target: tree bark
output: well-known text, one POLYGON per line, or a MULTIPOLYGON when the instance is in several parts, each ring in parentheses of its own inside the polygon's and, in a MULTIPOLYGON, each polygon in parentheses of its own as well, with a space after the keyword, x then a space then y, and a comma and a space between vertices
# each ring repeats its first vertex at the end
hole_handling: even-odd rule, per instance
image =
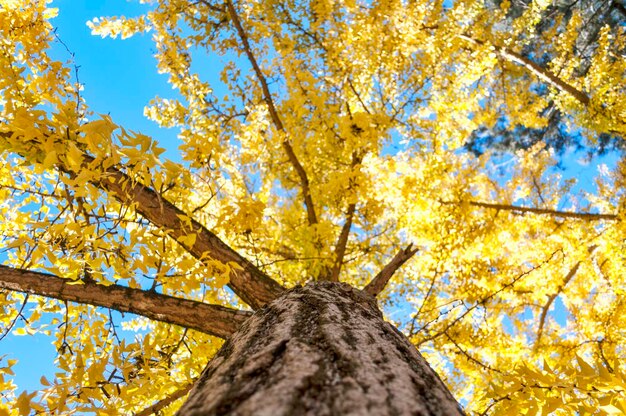
POLYGON ((415 348, 394 326, 384 320, 373 297, 346 284, 329 282, 319 282, 293 289, 256 312, 225 344, 204 370, 178 414, 186 415, 353 415, 464 415, 463 411, 439 378, 415 348))

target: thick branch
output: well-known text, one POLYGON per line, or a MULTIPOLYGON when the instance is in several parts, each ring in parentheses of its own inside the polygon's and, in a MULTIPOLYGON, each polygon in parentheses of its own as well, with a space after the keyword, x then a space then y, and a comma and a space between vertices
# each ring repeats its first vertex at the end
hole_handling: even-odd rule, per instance
MULTIPOLYGON (((101 179, 91 181, 97 186, 109 192, 122 203, 134 206, 136 211, 157 227, 164 229, 173 238, 179 242, 179 238, 192 234, 197 236, 192 246, 181 244, 191 255, 203 262, 208 260, 207 256, 225 263, 232 262, 240 266, 242 270, 232 269, 228 286, 246 303, 255 310, 279 296, 285 289, 225 243, 218 237, 152 189, 134 181, 127 175, 114 168, 108 168, 101 179)), ((90 169, 94 161, 93 157, 83 153, 82 169, 90 169)), ((61 171, 73 175, 78 173, 64 166, 57 166, 61 171)), ((0 132, 0 137, 10 137, 15 133, 9 132, 0 132)))
POLYGON ((165 398, 135 414, 134 416, 149 416, 157 413, 161 410, 165 408, 177 400, 187 395, 193 386, 193 383, 187 385, 171 394, 165 398))
MULTIPOLYGON (((540 79, 545 82, 556 88, 560 91, 568 94, 584 105, 588 105, 590 103, 590 99, 588 95, 572 86, 561 79, 550 71, 542 67, 521 55, 507 48, 494 45, 490 45, 495 48, 496 53, 506 60, 523 66, 540 79)), ((484 45, 484 42, 462 34, 459 37, 475 44, 484 45)))
MULTIPOLYGON (((109 168, 104 176, 96 185, 111 193, 117 199, 125 204, 134 205, 136 211, 147 219, 153 224, 168 231, 168 235, 177 240, 181 237, 192 234, 197 235, 194 244, 190 246, 182 244, 188 252, 198 259, 204 262, 208 260, 206 255, 226 263, 232 262, 240 266, 243 270, 231 269, 229 287, 246 303, 254 309, 258 309, 266 303, 278 297, 283 291, 282 287, 241 255, 231 248, 218 237, 152 189, 134 181, 125 174, 113 168, 109 168)), ((91 157, 85 161, 91 162, 91 157)))
MULTIPOLYGON (((247 36, 232 1, 228 0, 226 3, 229 15, 235 27, 242 44, 243 49, 250 63, 261 86, 263 96, 268 108, 273 124, 278 131, 285 132, 284 126, 279 116, 269 89, 267 81, 253 53, 247 36)), ((308 221, 310 225, 316 224, 318 222, 311 195, 308 177, 302 165, 299 161, 289 141, 285 138, 281 144, 287 154, 289 160, 299 177, 307 213, 308 221)))
POLYGON ((185 299, 177 298, 153 292, 116 285, 105 286, 93 282, 85 281, 80 282, 60 278, 51 274, 37 272, 0 265, 0 288, 43 296, 57 299, 113 309, 122 312, 128 312, 159 321, 193 329, 222 338, 228 338, 252 313, 185 299))
MULTIPOLYGON (((283 292, 284 288, 231 248, 218 237, 152 189, 132 180, 129 176, 114 168, 108 168, 101 179, 91 181, 97 186, 109 192, 117 199, 124 204, 134 206, 137 212, 143 216, 155 226, 165 230, 173 238, 179 242, 179 238, 193 234, 197 235, 192 246, 181 244, 191 255, 203 262, 208 260, 207 256, 225 263, 232 262, 241 267, 241 270, 232 269, 228 286, 246 303, 254 309, 258 309, 266 303, 276 298, 283 292)), ((84 153, 82 169, 88 169, 93 168, 94 158, 84 153)), ((69 174, 79 173, 64 166, 57 166, 62 171, 69 174)), ((10 137, 15 133, 9 132, 0 132, 0 137, 10 137)))
POLYGON ((383 290, 395 272, 419 250, 418 248, 413 249, 411 244, 405 248, 399 251, 393 258, 372 280, 363 290, 364 291, 375 297, 383 290))
POLYGON ((330 281, 338 282, 340 271, 342 266, 349 235, 355 211, 356 205, 355 203, 350 203, 346 215, 346 219, 339 236, 334 250, 335 260, 328 279, 330 281))
MULTIPOLYGON (((541 215, 551 215, 556 217, 577 219, 590 220, 617 220, 618 216, 614 214, 606 214, 586 213, 562 211, 538 208, 526 207, 504 204, 480 202, 476 201, 470 201, 469 205, 486 208, 500 210, 517 212, 522 213, 529 213, 541 215)), ((454 205, 459 203, 448 201, 444 201, 440 200, 439 202, 445 205, 454 205)))
MULTIPOLYGON (((327 275, 329 281, 338 282, 341 269, 350 233, 351 227, 355 212, 356 207, 356 203, 350 203, 346 213, 346 218, 334 249, 335 258, 333 266, 327 275)), ((362 156, 359 156, 355 151, 352 156, 351 168, 353 169, 359 165, 362 160, 362 156)), ((355 185, 354 180, 350 179, 348 188, 348 192, 352 190, 355 185)))

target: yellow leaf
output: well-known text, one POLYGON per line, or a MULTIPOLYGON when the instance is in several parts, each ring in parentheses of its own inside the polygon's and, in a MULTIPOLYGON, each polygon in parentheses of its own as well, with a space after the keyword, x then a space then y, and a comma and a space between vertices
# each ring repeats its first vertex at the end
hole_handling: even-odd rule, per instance
POLYGON ((619 414, 623 414, 622 410, 611 404, 608 405, 600 406, 599 409, 605 412, 610 415, 619 414))
POLYGON ((58 161, 58 156, 56 151, 51 151, 47 152, 42 163, 43 167, 47 169, 54 167, 54 166, 58 161))
POLYGON ((28 416, 30 412, 31 407, 30 402, 31 404, 31 398, 37 393, 35 392, 29 394, 24 390, 18 397, 16 403, 20 416, 28 416))
POLYGON ((191 233, 193 234, 183 235, 177 238, 177 241, 187 247, 191 247, 195 244, 197 236, 195 233, 191 233))
POLYGON ((69 149, 66 154, 67 160, 70 167, 75 168, 79 168, 83 161, 84 153, 73 143, 68 144, 69 149))
POLYGON ((577 354, 576 357, 578 363, 580 367, 582 375, 586 377, 594 377, 596 376, 596 372, 593 367, 586 362, 577 354))
POLYGON ((28 335, 28 333, 24 327, 21 327, 16 329, 12 332, 16 335, 21 336, 28 335))

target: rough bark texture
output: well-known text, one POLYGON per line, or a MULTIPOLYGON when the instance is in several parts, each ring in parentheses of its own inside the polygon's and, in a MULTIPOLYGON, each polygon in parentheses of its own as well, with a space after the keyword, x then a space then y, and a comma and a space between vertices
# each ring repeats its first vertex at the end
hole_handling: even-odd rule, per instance
POLYGON ((54 275, 9 267, 0 265, 0 289, 6 289, 39 295, 62 300, 110 308, 118 311, 134 313, 159 321, 170 323, 197 330, 222 338, 228 338, 252 313, 195 301, 178 298, 152 292, 115 285, 106 286, 91 282, 83 282, 79 284, 72 280, 60 278, 54 275))
POLYGON ((384 321, 373 297, 342 283, 319 282, 305 287, 295 288, 258 311, 231 337, 203 372, 185 404, 179 411, 179 415, 333 415, 463 415, 463 411, 438 377, 414 347, 394 326, 384 321))

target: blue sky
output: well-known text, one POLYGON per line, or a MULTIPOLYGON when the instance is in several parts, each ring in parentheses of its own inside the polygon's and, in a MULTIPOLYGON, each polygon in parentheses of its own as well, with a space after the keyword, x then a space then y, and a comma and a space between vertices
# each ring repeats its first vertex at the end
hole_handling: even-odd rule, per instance
MULTIPOLYGON (((158 74, 155 67, 154 48, 150 33, 135 36, 126 40, 106 38, 92 35, 85 23, 95 17, 123 15, 129 17, 136 16, 147 10, 147 6, 135 1, 113 0, 56 0, 50 6, 59 8, 59 15, 51 21, 57 29, 58 36, 75 56, 75 63, 79 66, 78 75, 80 83, 85 86, 81 94, 86 101, 90 110, 97 114, 109 114, 115 123, 121 125, 130 130, 139 131, 156 139, 163 145, 168 147, 167 157, 176 158, 176 131, 163 129, 143 117, 143 109, 154 96, 170 97, 176 94, 167 83, 167 76, 158 74)), ((52 55, 61 62, 73 58, 63 45, 56 42, 52 55)))

